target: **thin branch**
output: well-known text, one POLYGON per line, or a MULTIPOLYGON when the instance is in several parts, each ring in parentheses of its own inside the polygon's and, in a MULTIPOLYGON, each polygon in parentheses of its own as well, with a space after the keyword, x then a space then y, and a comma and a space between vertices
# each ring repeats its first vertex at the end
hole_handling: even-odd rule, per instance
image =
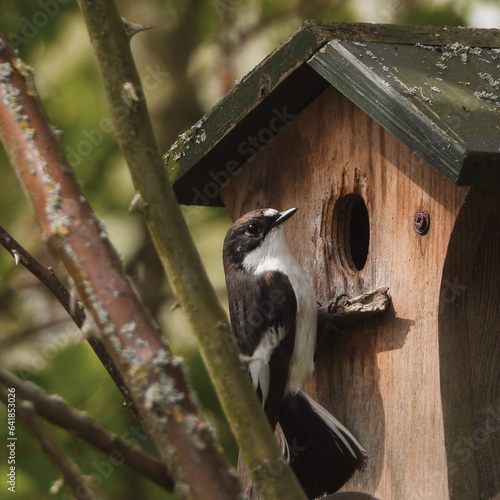
MULTIPOLYGON (((61 476, 65 484, 71 491, 74 497, 79 500, 99 500, 94 492, 82 477, 77 465, 60 449, 55 440, 46 429, 42 421, 37 415, 34 407, 32 403, 28 401, 16 401, 16 418, 19 418, 30 431, 38 441, 42 450, 52 463, 61 476)), ((0 391, 0 398, 5 404, 7 401, 7 395, 4 391, 0 391)))
MULTIPOLYGON (((207 424, 198 418, 198 407, 188 382, 182 362, 174 358, 159 331, 137 296, 114 249, 108 240, 102 224, 92 209, 66 159, 62 145, 49 123, 38 99, 32 77, 32 70, 18 58, 4 35, 0 33, 0 137, 39 219, 46 242, 64 264, 76 287, 82 300, 102 334, 102 342, 122 376, 145 425, 158 447, 175 482, 174 493, 180 498, 203 498, 234 499, 240 491, 239 482, 217 444, 207 424)), ((98 31, 114 42, 112 32, 118 29, 128 45, 122 22, 114 9, 112 14, 100 12, 98 31)), ((136 90, 132 85, 120 87, 120 106, 126 106, 132 117, 138 106, 136 90)), ((82 8, 99 10, 102 6, 114 5, 110 2, 85 2, 82 8)), ((126 64, 118 47, 112 47, 108 55, 126 64)), ((140 127, 133 133, 141 137, 140 127)), ((146 149, 148 145, 142 144, 137 149, 146 149)), ((179 244, 172 233, 174 244, 179 244)))
POLYGON ((112 454, 116 460, 122 461, 127 466, 169 491, 173 491, 173 482, 166 469, 164 464, 141 449, 116 435, 86 415, 70 407, 58 396, 48 396, 36 385, 24 382, 6 371, 0 369, 0 382, 7 387, 15 388, 17 397, 31 402, 36 410, 37 414, 47 420, 65 429, 93 446, 108 455, 112 454))
MULTIPOLYGON (((148 228, 179 301, 197 337, 202 355, 242 453, 255 478, 262 477, 262 468, 278 461, 281 473, 276 475, 268 474, 268 481, 260 481, 263 496, 270 498, 304 499, 305 495, 290 467, 282 461, 282 455, 247 374, 241 367, 237 355, 238 351, 228 319, 216 296, 188 230, 167 175, 155 137, 146 103, 125 30, 112 0, 93 2, 79 0, 99 66, 116 133, 131 173, 137 193, 135 206, 139 206, 145 216, 148 228)), ((186 469, 186 475, 194 478, 200 471, 186 469)))
POLYGON ((16 261, 16 266, 19 262, 34 275, 39 281, 45 285, 68 313, 79 328, 81 327, 85 319, 85 313, 81 305, 72 299, 71 295, 67 289, 61 282, 51 267, 46 267, 36 259, 25 249, 0 225, 0 244, 12 254, 16 261))
MULTIPOLYGON (((21 245, 0 225, 0 244, 14 256, 16 264, 20 263, 38 279, 42 284, 46 286, 67 312, 78 328, 82 328, 86 317, 84 309, 72 296, 56 275, 52 268, 45 266, 35 258, 21 245)), ((133 412, 135 416, 138 416, 138 412, 131 399, 129 391, 121 375, 107 351, 101 340, 91 335, 87 340, 121 392, 125 400, 124 405, 133 412)))

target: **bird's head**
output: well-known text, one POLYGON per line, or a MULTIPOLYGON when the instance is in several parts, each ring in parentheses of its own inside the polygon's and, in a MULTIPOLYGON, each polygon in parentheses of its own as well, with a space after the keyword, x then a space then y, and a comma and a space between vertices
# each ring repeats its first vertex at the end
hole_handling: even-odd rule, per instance
POLYGON ((228 231, 225 238, 223 253, 224 266, 235 265, 243 265, 245 260, 251 261, 251 253, 260 259, 269 254, 280 251, 280 246, 284 245, 288 246, 282 232, 282 223, 291 217, 297 210, 297 208, 292 208, 281 212, 271 208, 259 209, 247 213, 234 222, 228 231))

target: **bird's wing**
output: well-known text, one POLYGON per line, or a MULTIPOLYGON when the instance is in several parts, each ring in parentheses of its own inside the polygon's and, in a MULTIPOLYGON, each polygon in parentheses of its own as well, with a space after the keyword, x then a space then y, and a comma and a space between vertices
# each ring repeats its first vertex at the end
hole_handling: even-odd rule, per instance
POLYGON ((233 328, 241 353, 246 357, 251 378, 272 426, 276 424, 288 377, 289 363, 294 348, 297 307, 297 302, 291 283, 285 274, 277 271, 269 271, 258 275, 242 272, 232 283, 233 287, 228 287, 229 307, 233 328))

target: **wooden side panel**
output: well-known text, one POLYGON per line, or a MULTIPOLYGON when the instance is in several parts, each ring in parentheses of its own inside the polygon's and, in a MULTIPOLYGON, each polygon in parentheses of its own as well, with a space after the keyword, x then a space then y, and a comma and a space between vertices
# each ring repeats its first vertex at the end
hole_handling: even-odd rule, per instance
POLYGON ((500 307, 500 197, 498 192, 479 192, 471 190, 459 215, 450 242, 443 273, 440 307, 440 368, 445 435, 449 474, 449 484, 452 498, 475 498, 494 499, 500 496, 500 307), (474 477, 478 485, 478 491, 471 490, 471 483, 474 477))
POLYGON ((368 467, 352 479, 346 489, 367 492, 385 500, 449 498, 448 471, 441 397, 440 368, 438 325, 443 267, 454 223, 469 190, 454 186, 333 88, 329 88, 268 144, 223 190, 222 197, 233 219, 256 207, 288 208, 298 206, 299 210, 287 224, 288 237, 299 262, 310 275, 319 301, 324 304, 341 293, 357 295, 380 286, 389 286, 394 306, 384 317, 367 320, 348 331, 339 339, 328 339, 322 346, 314 378, 306 389, 353 431, 366 448, 370 458, 368 467), (368 257, 363 270, 352 269, 345 257, 350 250, 342 221, 350 216, 345 209, 336 210, 338 199, 353 193, 363 196, 368 212, 370 236, 368 257), (431 226, 427 236, 418 236, 413 227, 414 214, 422 206, 430 212, 431 226))
POLYGON ((470 365, 472 417, 473 424, 471 439, 467 442, 475 454, 479 480, 481 498, 500 498, 500 306, 500 209, 494 214, 490 215, 485 225, 474 261, 471 279, 464 298, 468 333, 467 337, 470 355, 470 365))

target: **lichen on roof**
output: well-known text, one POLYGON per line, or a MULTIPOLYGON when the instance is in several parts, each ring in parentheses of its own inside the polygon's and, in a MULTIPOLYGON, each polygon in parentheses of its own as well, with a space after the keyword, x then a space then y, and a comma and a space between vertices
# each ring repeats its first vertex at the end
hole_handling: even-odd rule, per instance
POLYGON ((273 110, 285 106, 295 116, 331 84, 455 184, 483 187, 500 186, 500 30, 450 27, 387 25, 359 23, 332 23, 308 21, 251 71, 200 121, 180 137, 164 157, 179 201, 188 204, 196 204, 201 198, 213 206, 223 203, 218 195, 198 196, 205 186, 213 184, 213 173, 230 164, 232 173, 247 161, 238 148, 246 139, 268 125, 273 110))
POLYGON ((206 116, 204 116, 188 130, 181 134, 170 150, 164 155, 164 160, 168 171, 169 177, 172 182, 176 179, 179 168, 179 162, 185 155, 185 151, 189 149, 192 142, 199 144, 206 140, 206 133, 203 128, 203 125, 207 120, 206 116))
POLYGON ((456 42, 440 45, 374 42, 358 43, 347 41, 331 41, 323 51, 312 58, 309 63, 350 99, 451 181, 457 184, 491 187, 500 185, 500 53, 497 48, 483 47, 456 42))

